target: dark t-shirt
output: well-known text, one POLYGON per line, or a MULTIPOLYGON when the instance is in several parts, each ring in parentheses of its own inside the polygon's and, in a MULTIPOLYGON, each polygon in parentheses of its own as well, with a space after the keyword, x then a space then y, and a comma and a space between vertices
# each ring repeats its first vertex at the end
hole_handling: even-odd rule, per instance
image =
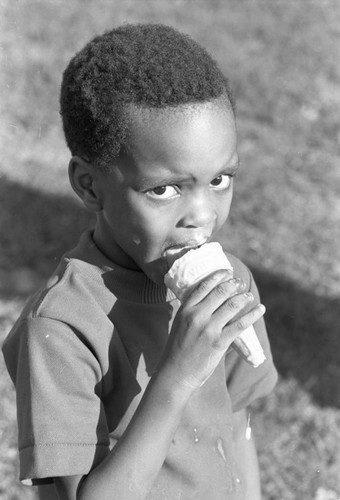
MULTIPOLYGON (((56 271, 45 288, 37 293, 30 301, 5 341, 3 350, 9 373, 16 387, 19 435, 20 479, 25 482, 38 484, 47 478, 71 475, 85 475, 109 453, 110 444, 117 442, 127 426, 156 367, 167 340, 172 323, 180 304, 171 291, 150 281, 142 272, 124 269, 108 260, 94 244, 91 232, 86 232, 82 237, 77 247, 63 257, 56 271)), ((267 358, 263 364, 255 369, 244 361, 230 348, 212 376, 191 398, 186 408, 162 469, 148 498, 153 499, 243 499, 240 477, 232 456, 232 413, 245 407, 258 398, 267 395, 274 387, 277 377, 271 354, 264 323, 261 318, 254 326, 267 358)), ((236 276, 244 280, 255 297, 255 303, 259 302, 257 290, 249 271, 236 257, 228 255, 236 276)))

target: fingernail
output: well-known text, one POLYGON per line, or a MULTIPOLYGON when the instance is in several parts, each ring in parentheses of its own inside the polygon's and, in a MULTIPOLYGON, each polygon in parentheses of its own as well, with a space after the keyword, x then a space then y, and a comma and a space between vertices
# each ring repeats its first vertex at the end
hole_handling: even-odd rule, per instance
POLYGON ((254 299, 254 297, 252 293, 251 292, 248 292, 244 293, 244 296, 252 300, 254 299))
POLYGON ((265 313, 266 309, 266 308, 263 304, 259 304, 258 307, 262 313, 265 313))
POLYGON ((239 283, 239 279, 237 278, 232 278, 234 279, 230 279, 229 281, 232 285, 233 284, 237 285, 239 283))
POLYGON ((233 284, 237 287, 237 288, 241 290, 242 289, 245 287, 245 283, 242 279, 238 278, 234 278, 228 281, 233 284))

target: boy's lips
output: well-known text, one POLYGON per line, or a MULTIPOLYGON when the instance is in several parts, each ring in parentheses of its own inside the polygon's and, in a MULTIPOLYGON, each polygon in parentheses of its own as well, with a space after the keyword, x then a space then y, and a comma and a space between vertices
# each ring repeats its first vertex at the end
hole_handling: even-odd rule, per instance
POLYGON ((191 250, 198 248, 203 245, 209 241, 209 237, 206 237, 199 240, 191 240, 177 244, 171 246, 166 249, 163 254, 167 262, 169 269, 175 261, 181 257, 186 253, 191 250))

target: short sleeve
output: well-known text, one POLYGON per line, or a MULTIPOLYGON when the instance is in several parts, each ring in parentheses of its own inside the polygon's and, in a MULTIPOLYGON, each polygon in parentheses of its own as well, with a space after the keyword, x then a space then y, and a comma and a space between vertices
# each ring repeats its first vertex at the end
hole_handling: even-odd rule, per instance
POLYGON ((19 438, 20 479, 27 484, 38 484, 45 478, 52 478, 58 476, 81 475, 87 474, 109 451, 109 437, 104 409, 101 400, 101 384, 102 376, 99 363, 89 347, 82 341, 81 337, 68 326, 56 320, 41 318, 36 318, 22 321, 17 327, 21 330, 15 336, 19 345, 13 346, 10 342, 3 349, 10 373, 17 389, 17 407, 19 438))
MULTIPOLYGON (((264 352, 266 359, 262 364, 255 368, 244 360, 231 348, 227 351, 225 359, 227 385, 232 404, 233 412, 241 410, 256 400, 269 394, 275 386, 277 381, 277 372, 273 362, 270 346, 265 325, 264 319, 262 318, 253 325, 264 352)), ((250 271, 242 264, 242 267, 236 266, 234 274, 243 279, 249 284, 249 290, 254 296, 254 302, 248 307, 253 307, 260 302, 258 290, 250 271)))

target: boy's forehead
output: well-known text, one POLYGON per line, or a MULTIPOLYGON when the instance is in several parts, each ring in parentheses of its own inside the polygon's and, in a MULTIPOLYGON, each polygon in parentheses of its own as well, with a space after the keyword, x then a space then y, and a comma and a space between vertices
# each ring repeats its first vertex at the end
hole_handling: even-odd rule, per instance
POLYGON ((209 101, 201 103, 192 103, 183 105, 158 108, 137 107, 132 105, 127 109, 128 123, 128 149, 133 149, 136 139, 141 136, 145 137, 156 132, 161 128, 168 128, 177 129, 179 132, 189 124, 197 123, 202 116, 207 117, 208 115, 210 120, 216 118, 228 121, 234 125, 235 120, 234 115, 229 103, 222 97, 213 101, 209 101))
POLYGON ((233 113, 226 105, 222 106, 220 102, 209 102, 199 104, 160 109, 130 109, 129 133, 124 156, 131 166, 140 167, 145 173, 147 169, 153 168, 157 171, 166 166, 172 171, 180 171, 205 163, 209 164, 214 171, 231 164, 237 152, 236 126, 233 113))

